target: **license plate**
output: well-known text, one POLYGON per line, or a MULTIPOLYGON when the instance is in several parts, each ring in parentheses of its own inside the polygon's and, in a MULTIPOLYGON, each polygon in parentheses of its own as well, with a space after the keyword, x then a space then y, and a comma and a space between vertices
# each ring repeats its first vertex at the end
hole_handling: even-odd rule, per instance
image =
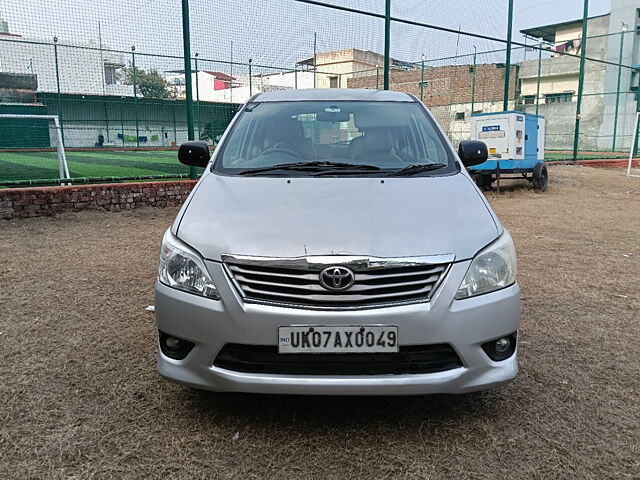
POLYGON ((367 325, 337 326, 317 326, 286 326, 278 328, 278 341, 279 353, 383 353, 398 352, 398 326, 367 325))

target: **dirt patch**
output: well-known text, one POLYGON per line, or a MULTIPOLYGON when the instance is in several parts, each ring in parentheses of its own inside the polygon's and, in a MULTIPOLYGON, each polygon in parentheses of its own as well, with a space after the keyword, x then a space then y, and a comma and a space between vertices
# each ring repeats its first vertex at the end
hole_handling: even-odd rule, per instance
POLYGON ((625 178, 620 171, 571 166, 550 167, 550 190, 543 194, 533 193, 525 182, 511 183, 499 197, 487 195, 516 242, 524 302, 521 333, 521 373, 514 383, 499 389, 470 395, 393 398, 328 398, 201 393, 164 381, 155 372, 154 317, 142 309, 153 302, 152 291, 160 237, 178 210, 146 208, 119 213, 85 212, 57 217, 7 221, 0 223, 0 355, 0 478, 463 478, 638 478, 640 474, 640 358, 638 354, 640 295, 638 288, 640 265, 640 178, 625 178))

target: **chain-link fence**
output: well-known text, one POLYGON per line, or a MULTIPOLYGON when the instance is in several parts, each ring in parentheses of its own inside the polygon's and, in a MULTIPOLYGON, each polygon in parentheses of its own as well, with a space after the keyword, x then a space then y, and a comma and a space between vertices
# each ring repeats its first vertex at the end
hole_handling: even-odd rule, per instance
POLYGON ((71 182, 186 177, 194 173, 177 162, 176 148, 191 136, 215 145, 240 105, 256 93, 284 89, 319 88, 385 88, 408 92, 421 99, 432 111, 454 144, 469 137, 472 115, 513 109, 546 117, 546 160, 627 156, 635 134, 634 121, 638 107, 640 10, 628 0, 613 0, 610 13, 590 16, 584 31, 582 1, 568 0, 575 10, 562 16, 539 13, 555 3, 547 0, 531 5, 518 3, 511 18, 507 2, 360 0, 322 2, 311 0, 243 0, 226 4, 189 0, 190 30, 183 20, 180 2, 137 0, 81 5, 72 13, 62 0, 28 1, 0 10, 0 116, 0 168, 0 185, 45 184, 60 183, 60 132, 71 182), (183 38, 190 39, 190 75, 185 73, 183 38), (515 26, 508 60, 506 33, 511 19, 515 26), (59 128, 50 120, 36 115, 58 116, 59 128), (385 4, 390 6, 387 22, 385 4))

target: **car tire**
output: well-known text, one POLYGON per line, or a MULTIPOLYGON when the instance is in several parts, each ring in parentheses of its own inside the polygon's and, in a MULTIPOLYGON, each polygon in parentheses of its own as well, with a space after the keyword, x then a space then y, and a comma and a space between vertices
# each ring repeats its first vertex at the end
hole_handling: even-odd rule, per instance
POLYGON ((547 166, 543 162, 539 162, 534 166, 532 176, 532 180, 533 186, 535 190, 543 192, 547 190, 548 184, 548 173, 547 166))

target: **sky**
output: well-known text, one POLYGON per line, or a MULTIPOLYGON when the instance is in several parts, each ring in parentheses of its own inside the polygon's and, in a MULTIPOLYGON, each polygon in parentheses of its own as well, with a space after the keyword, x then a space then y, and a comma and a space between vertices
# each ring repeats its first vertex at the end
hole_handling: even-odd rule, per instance
MULTIPOLYGON (((314 32, 317 37, 317 51, 323 51, 351 47, 382 52, 384 43, 384 24, 382 20, 287 0, 190 0, 192 54, 198 53, 203 69, 228 71, 228 65, 203 59, 230 61, 232 41, 235 62, 245 62, 252 57, 254 64, 291 68, 296 61, 312 56, 314 32)), ((57 35, 61 42, 92 42, 98 44, 98 23, 103 46, 129 51, 134 44, 137 52, 180 56, 182 52, 181 0, 0 0, 0 17, 9 22, 10 32, 33 38, 48 40, 57 35)), ((507 30, 507 0, 392 0, 392 16, 503 38, 507 30)), ((472 53, 474 44, 479 52, 503 48, 499 43, 424 28, 393 23, 391 33, 391 53, 393 57, 409 61, 419 61, 423 53, 429 59, 472 53)), ((514 0, 514 40, 522 42, 521 29, 581 18, 583 0, 514 0)), ((324 0, 328 3, 384 14, 384 0, 324 0)), ((160 70, 181 69, 180 59, 160 59, 142 56, 136 60, 143 67, 155 66, 160 70)), ((590 0, 590 16, 608 13, 611 0, 590 0)), ((499 61, 493 55, 481 56, 477 61, 499 61)), ((524 53, 521 49, 513 54, 516 60, 524 53)), ((255 67, 265 73, 277 70, 255 67)), ((239 74, 243 67, 234 67, 239 74)))

